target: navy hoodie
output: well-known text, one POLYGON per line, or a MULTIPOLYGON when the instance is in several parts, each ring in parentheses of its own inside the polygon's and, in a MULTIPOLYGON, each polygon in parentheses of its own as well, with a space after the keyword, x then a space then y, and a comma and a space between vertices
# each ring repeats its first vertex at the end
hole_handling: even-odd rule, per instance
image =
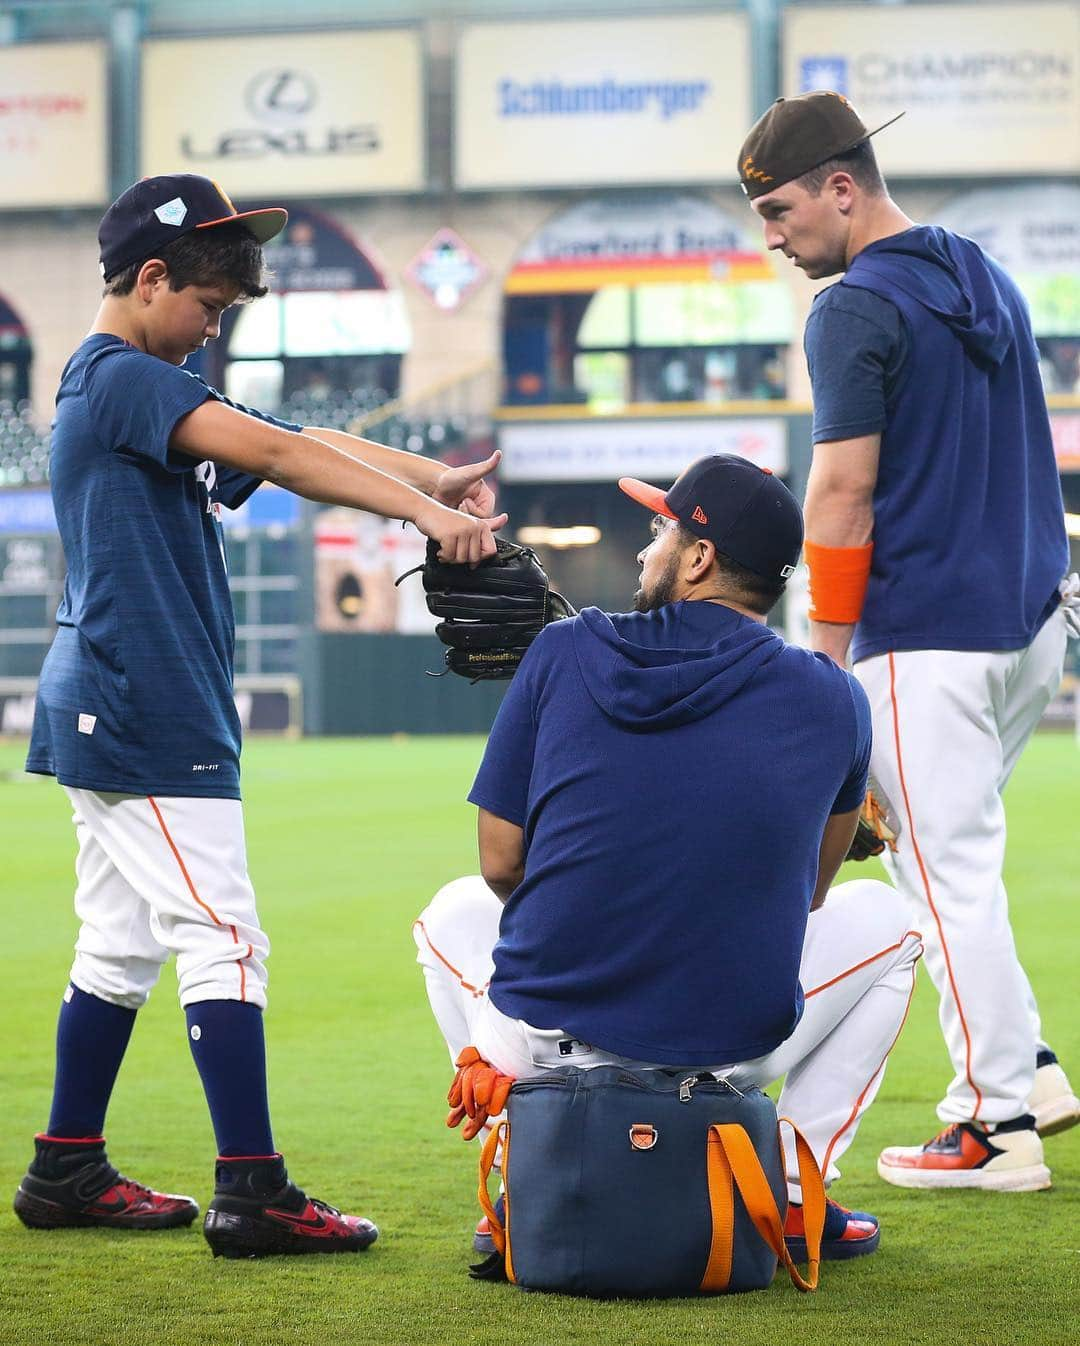
POLYGON ((721 605, 697 601, 668 604, 655 613, 610 615, 593 608, 546 628, 530 649, 502 702, 470 800, 525 830, 525 875, 504 910, 489 995, 503 1013, 638 1061, 677 1066, 725 1064, 764 1055, 791 1034, 803 1009, 798 970, 823 830, 829 814, 856 808, 864 795, 870 748, 869 706, 857 682, 825 657, 788 645, 772 630, 721 605))
POLYGON ((888 651, 915 649, 1006 650, 1026 647, 1058 603, 1057 587, 1069 562, 1061 493, 1034 338, 1025 301, 1014 281, 972 241, 936 226, 918 226, 870 245, 857 255, 840 285, 871 291, 897 307, 907 328, 907 355, 889 400, 874 501, 873 563, 864 609, 852 645, 853 661, 888 651))

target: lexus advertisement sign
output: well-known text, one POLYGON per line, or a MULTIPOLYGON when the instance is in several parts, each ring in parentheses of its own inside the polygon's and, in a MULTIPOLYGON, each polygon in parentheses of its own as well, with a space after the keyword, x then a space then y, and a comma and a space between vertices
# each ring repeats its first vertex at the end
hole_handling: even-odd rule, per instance
POLYGON ((883 172, 913 176, 1029 175, 1074 173, 1080 170, 1080 4, 1031 2, 1023 4, 963 4, 790 7, 784 13, 784 91, 787 96, 827 88, 847 96, 868 125, 876 125, 903 110, 907 114, 875 142, 883 172))
POLYGON ((231 197, 270 199, 420 190, 424 185, 423 73, 419 35, 413 28, 282 36, 149 41, 144 44, 142 79, 142 172, 147 175, 183 171, 196 172, 219 181, 231 197))

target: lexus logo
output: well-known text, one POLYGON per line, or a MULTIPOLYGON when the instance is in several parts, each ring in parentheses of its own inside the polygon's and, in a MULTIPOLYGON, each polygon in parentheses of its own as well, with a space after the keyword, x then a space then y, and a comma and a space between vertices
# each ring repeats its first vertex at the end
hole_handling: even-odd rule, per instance
POLYGON ((314 80, 304 72, 287 68, 273 68, 261 72, 250 81, 245 92, 245 101, 250 111, 261 120, 273 122, 293 121, 303 116, 313 108, 317 100, 317 90, 314 80))

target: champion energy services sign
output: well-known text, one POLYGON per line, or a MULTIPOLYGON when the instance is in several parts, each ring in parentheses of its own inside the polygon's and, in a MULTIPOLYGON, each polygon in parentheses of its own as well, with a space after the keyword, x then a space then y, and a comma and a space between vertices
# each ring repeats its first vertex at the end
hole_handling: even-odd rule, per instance
POLYGON ((734 181, 738 150, 750 120, 748 24, 744 13, 541 23, 519 22, 467 25, 457 51, 455 171, 456 185, 467 189, 734 181))
POLYGON ((784 13, 784 91, 788 95, 828 88, 847 96, 871 127, 904 110, 907 115, 875 142, 884 172, 917 176, 1068 173, 1080 170, 1080 4, 1034 2, 1015 4, 792 7, 784 13))
POLYGON ((281 36, 148 41, 143 48, 142 93, 142 173, 196 172, 219 181, 232 198, 275 198, 419 190, 424 184, 422 55, 418 33, 410 29, 281 36))
POLYGON ((102 205, 107 199, 107 113, 106 50, 103 43, 18 44, 0 49, 0 203, 4 208, 102 205))

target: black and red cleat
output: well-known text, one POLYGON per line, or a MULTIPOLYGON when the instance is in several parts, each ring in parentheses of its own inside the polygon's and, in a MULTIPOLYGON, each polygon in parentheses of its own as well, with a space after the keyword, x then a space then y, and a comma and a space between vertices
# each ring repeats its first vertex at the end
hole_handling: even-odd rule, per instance
POLYGON ((255 1258, 264 1256, 363 1251, 379 1237, 376 1225, 363 1217, 347 1215, 321 1201, 310 1198, 289 1180, 282 1155, 249 1158, 221 1158, 217 1159, 215 1193, 205 1216, 204 1234, 215 1256, 231 1258, 255 1258))
POLYGON ((158 1193, 121 1175, 107 1160, 104 1138, 67 1139, 41 1135, 35 1136, 35 1156, 14 1198, 14 1210, 25 1226, 38 1229, 96 1226, 140 1230, 162 1229, 190 1225, 200 1210, 190 1197, 158 1193))

